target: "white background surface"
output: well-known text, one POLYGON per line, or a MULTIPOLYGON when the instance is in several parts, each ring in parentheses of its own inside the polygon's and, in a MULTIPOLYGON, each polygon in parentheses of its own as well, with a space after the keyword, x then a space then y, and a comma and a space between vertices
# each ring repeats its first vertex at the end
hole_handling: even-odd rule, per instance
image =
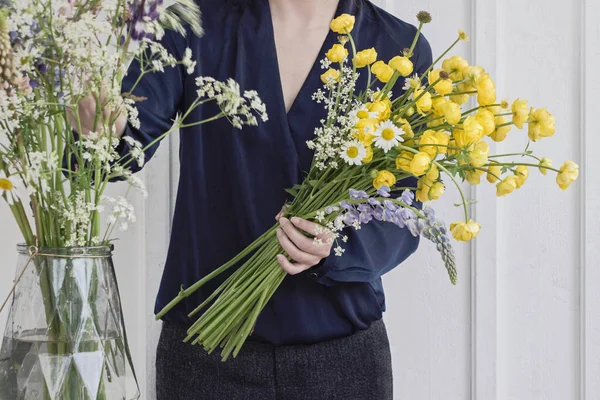
MULTIPOLYGON (((597 95, 600 85, 597 67, 600 63, 600 4, 591 0, 562 1, 532 0, 525 2, 517 0, 387 0, 386 9, 410 23, 420 9, 431 11, 435 21, 424 30, 437 55, 454 39, 458 28, 465 29, 473 37, 470 44, 461 44, 457 51, 471 62, 483 65, 497 80, 499 99, 526 98, 535 107, 547 106, 556 116, 557 132, 554 138, 534 144, 535 153, 552 158, 558 167, 565 159, 573 159, 582 166, 581 180, 565 193, 558 189, 551 174, 545 177, 532 170, 525 188, 504 199, 496 200, 493 187, 486 184, 471 194, 480 201, 474 208, 475 217, 484 227, 475 244, 457 245, 460 278, 457 287, 451 287, 437 253, 425 241, 415 256, 385 277, 388 311, 385 317, 391 339, 395 373, 395 399, 410 400, 551 400, 600 400, 600 274, 597 269, 600 252, 600 208, 595 200, 600 194, 599 169, 593 161, 600 159, 600 142, 594 117, 600 107, 597 95)), ((155 158, 141 175, 149 185, 150 199, 133 198, 140 221, 118 241, 115 258, 121 287, 129 336, 144 399, 154 399, 154 354, 160 327, 153 319, 152 309, 168 245, 169 221, 175 192, 177 143, 175 138, 164 142, 155 158)), ((19 240, 18 231, 5 206, 0 208, 0 295, 8 292, 16 263, 14 244, 19 240)), ((458 197, 453 191, 435 208, 449 223, 459 217, 458 211, 451 205, 458 197)), ((498 145, 493 152, 521 150, 526 143, 526 131, 511 131, 511 146, 498 145)), ((124 193, 124 185, 111 188, 113 194, 124 193)), ((7 314, 0 316, 0 329, 7 314)))

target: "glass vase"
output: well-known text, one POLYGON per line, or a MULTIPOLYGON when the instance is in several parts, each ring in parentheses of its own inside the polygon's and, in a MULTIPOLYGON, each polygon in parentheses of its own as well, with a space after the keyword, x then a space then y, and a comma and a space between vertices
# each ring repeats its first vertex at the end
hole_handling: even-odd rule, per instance
POLYGON ((128 400, 140 398, 139 389, 127 342, 119 293, 112 258, 112 246, 82 248, 36 249, 21 245, 18 249, 17 282, 0 353, 0 400, 128 400))

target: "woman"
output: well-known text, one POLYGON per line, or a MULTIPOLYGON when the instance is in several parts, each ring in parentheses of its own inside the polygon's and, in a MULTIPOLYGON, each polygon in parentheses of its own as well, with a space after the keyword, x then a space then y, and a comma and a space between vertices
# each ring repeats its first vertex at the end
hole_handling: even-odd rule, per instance
MULTIPOLYGON (((363 0, 199 0, 206 34, 201 38, 167 33, 162 43, 179 59, 188 46, 199 59, 196 74, 187 75, 183 68, 168 68, 165 73, 146 75, 133 93, 149 99, 138 104, 141 129, 135 129, 120 120, 121 133, 146 144, 170 128, 177 110, 186 109, 195 97, 195 75, 211 76, 221 80, 232 77, 245 89, 256 89, 267 106, 269 122, 239 132, 223 120, 181 131, 181 172, 170 247, 156 306, 156 312, 177 295, 181 285, 187 287, 233 257, 272 225, 273 219, 287 199, 284 190, 300 182, 310 166, 312 153, 305 144, 324 115, 324 108, 310 98, 321 85, 319 60, 338 38, 328 27, 332 17, 345 13, 357 16, 353 33, 359 50, 375 46, 381 59, 389 60, 411 45, 417 29, 363 0)), ((181 342, 191 321, 186 315, 216 289, 221 280, 215 280, 165 316, 157 354, 157 394, 159 400, 198 399, 349 399, 381 400, 392 399, 392 377, 390 347, 381 315, 385 307, 381 276, 405 260, 417 247, 418 239, 392 224, 372 222, 358 231, 349 231, 343 257, 329 256, 330 246, 315 246, 301 231, 314 232, 315 225, 307 221, 289 221, 282 218, 279 239, 283 250, 295 261, 294 265, 281 255, 278 261, 289 275, 261 314, 254 331, 239 356, 222 363, 218 354, 207 355, 202 348, 181 342)), ((422 74, 431 63, 431 51, 425 38, 418 40, 413 60, 416 72, 422 74)), ((123 87, 128 91, 139 76, 139 66, 133 64, 123 87)), ((199 120, 218 112, 211 105, 197 110, 190 120, 199 120)), ((119 150, 123 155, 130 149, 123 139, 119 150)), ((147 151, 147 160, 156 150, 156 146, 147 151)), ((398 82, 397 93, 404 83, 398 82)))

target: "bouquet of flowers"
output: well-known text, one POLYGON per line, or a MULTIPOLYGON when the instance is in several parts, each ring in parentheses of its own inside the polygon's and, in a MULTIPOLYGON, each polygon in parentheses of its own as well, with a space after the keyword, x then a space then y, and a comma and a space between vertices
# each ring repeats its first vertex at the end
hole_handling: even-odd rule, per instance
MULTIPOLYGON (((496 185, 497 196, 504 196, 522 187, 528 177, 530 168, 535 168, 545 175, 550 171, 557 173, 556 181, 563 191, 578 177, 578 166, 572 161, 565 162, 559 169, 553 168, 549 159, 536 157, 527 147, 522 154, 490 154, 488 140, 503 141, 513 126, 522 129, 526 123, 531 143, 552 136, 555 131, 554 117, 544 108, 529 108, 527 101, 518 99, 511 104, 497 101, 494 81, 482 67, 469 65, 466 60, 458 56, 444 58, 458 42, 468 40, 467 34, 460 30, 457 40, 420 76, 414 74, 411 57, 423 26, 432 19, 428 12, 420 12, 417 16, 419 24, 412 46, 388 62, 378 61, 376 49, 357 50, 351 33, 356 19, 345 13, 331 22, 331 29, 339 34, 339 43, 329 50, 322 62, 324 87, 314 94, 313 99, 327 108, 328 116, 315 131, 315 138, 306 144, 315 151, 311 169, 302 183, 288 190, 295 199, 284 207, 284 216, 310 219, 325 227, 322 232, 312 232, 315 242, 322 242, 322 236, 336 242, 335 256, 343 256, 344 229, 357 229, 373 220, 393 223, 435 243, 452 283, 457 279, 456 263, 450 237, 460 241, 469 241, 478 235, 481 226, 468 216, 468 202, 461 189, 461 182, 479 185, 484 174, 489 183, 496 185), (452 223, 448 229, 429 206, 421 209, 415 201, 426 202, 441 199, 448 181, 459 189, 465 220, 452 223), (419 178, 417 187, 399 188, 395 184, 411 177, 419 178), (363 88, 356 87, 359 73, 368 73, 368 85, 363 88), (402 77, 406 80, 401 94, 392 93, 392 89, 402 77), (477 105, 466 107, 471 98, 475 98, 477 105)), ((276 255, 281 251, 276 235, 277 223, 232 260, 187 289, 182 289, 178 296, 156 316, 161 317, 180 301, 198 289, 208 281, 248 256, 247 260, 202 304, 188 315, 193 316, 213 302, 188 331, 187 341, 201 345, 211 352, 221 345, 223 360, 237 355, 252 330, 258 316, 286 275, 277 262, 276 255)))
MULTIPOLYGON (((145 193, 143 182, 126 168, 133 162, 143 165, 145 148, 129 137, 118 139, 117 134, 127 120, 134 128, 139 127, 136 105, 145 100, 131 94, 144 75, 163 72, 167 68, 181 68, 191 75, 196 65, 190 48, 180 55, 170 54, 161 43, 166 28, 182 35, 202 33, 199 8, 194 0, 177 0, 167 9, 160 0, 0 0, 0 197, 8 204, 31 255, 15 281, 13 309, 18 313, 28 312, 17 307, 40 307, 32 311, 45 317, 45 339, 34 339, 48 344, 38 361, 47 379, 30 378, 44 388, 15 388, 7 370, 17 371, 21 378, 40 372, 40 366, 24 372, 23 351, 10 353, 22 359, 9 360, 11 342, 6 338, 0 370, 0 392, 10 396, 62 399, 106 398, 111 389, 105 385, 98 390, 99 376, 89 377, 90 370, 102 372, 104 368, 80 366, 98 361, 98 347, 103 347, 107 354, 100 354, 99 363, 114 349, 99 330, 108 314, 122 315, 109 307, 119 307, 118 293, 108 303, 102 302, 117 292, 104 286, 112 264, 102 265, 98 253, 81 262, 87 248, 109 247, 115 226, 124 231, 135 219, 133 208, 124 197, 112 198, 104 194, 109 182, 121 179, 145 193), (121 93, 122 81, 132 60, 139 64, 140 76, 128 93, 121 93), (82 127, 81 109, 90 110, 93 127, 82 127), (16 287, 22 278, 33 285, 28 294, 16 287), (42 300, 36 304, 18 299, 21 294, 42 300), (66 372, 71 359, 78 363, 80 371, 66 372)), ((176 117, 172 128, 147 147, 182 127, 201 124, 220 118, 228 118, 234 126, 256 125, 259 118, 267 120, 266 108, 254 91, 242 93, 235 81, 219 82, 209 78, 197 77, 197 100, 176 117), (217 102, 220 112, 203 121, 187 121, 193 110, 209 102, 217 102)), ((11 313, 10 340, 16 341, 28 328, 13 322, 20 317, 11 313)), ((113 371, 111 379, 115 382, 119 371, 113 371)))

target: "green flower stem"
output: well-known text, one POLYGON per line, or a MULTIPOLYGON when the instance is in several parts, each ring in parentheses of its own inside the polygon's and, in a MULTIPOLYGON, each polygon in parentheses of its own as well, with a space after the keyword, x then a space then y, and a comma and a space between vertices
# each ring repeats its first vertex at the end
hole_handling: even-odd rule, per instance
POLYGON ((504 154, 492 155, 488 156, 488 158, 495 158, 508 157, 517 156, 530 157, 535 159, 541 162, 541 159, 531 154, 523 153, 512 153, 508 154, 504 154))
POLYGON ((188 297, 213 278, 230 268, 249 254, 263 245, 268 239, 271 234, 276 230, 277 226, 275 225, 256 240, 245 249, 227 263, 220 267, 185 290, 182 289, 176 298, 174 299, 156 315, 156 320, 160 319, 174 307, 187 297, 188 297))
POLYGON ((420 22, 416 33, 408 53, 407 56, 409 58, 413 56, 413 52, 416 45, 418 41, 418 39, 421 34, 422 29, 424 24, 423 22, 420 22))
POLYGON ((555 168, 550 167, 540 166, 539 164, 523 163, 503 163, 495 162, 492 164, 488 164, 485 166, 507 166, 511 167, 518 166, 528 166, 540 169, 544 169, 553 171, 559 173, 560 173, 560 170, 555 168))

